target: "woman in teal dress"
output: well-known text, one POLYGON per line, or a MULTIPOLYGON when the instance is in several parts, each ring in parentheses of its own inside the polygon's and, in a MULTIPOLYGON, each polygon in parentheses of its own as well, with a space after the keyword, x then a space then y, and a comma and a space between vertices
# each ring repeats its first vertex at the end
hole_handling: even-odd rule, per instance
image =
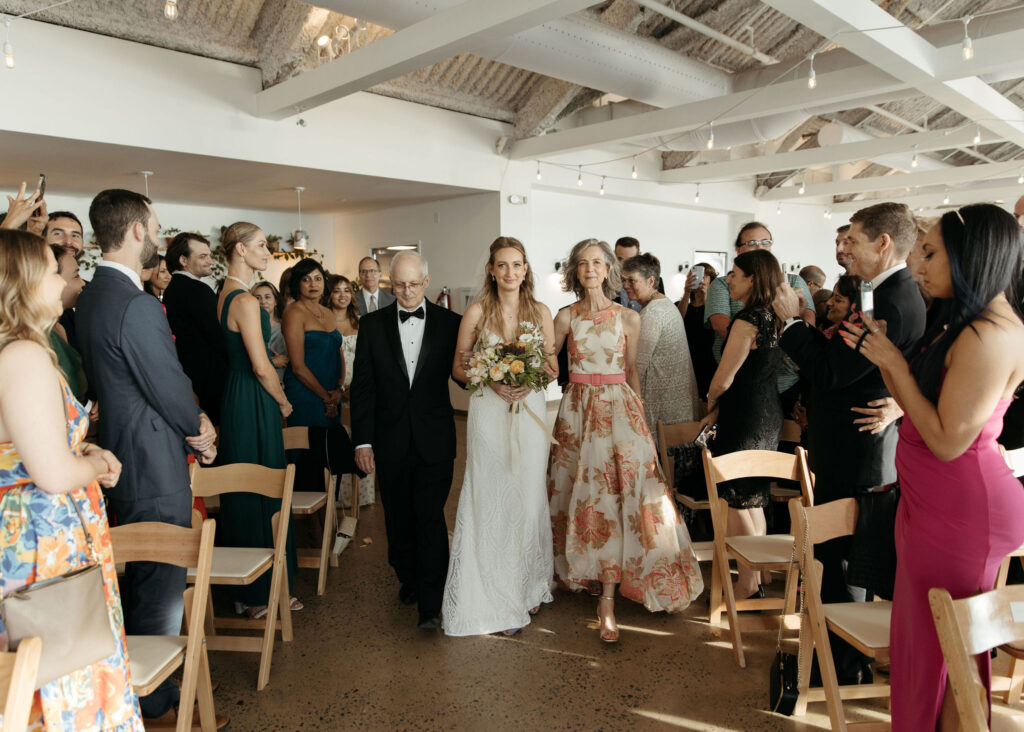
POLYGON ((294 301, 286 309, 281 323, 288 351, 289 363, 284 375, 284 389, 295 410, 287 421, 290 426, 327 427, 340 424, 340 404, 344 381, 343 337, 335 328, 335 317, 332 311, 320 304, 324 292, 326 276, 320 264, 310 257, 300 261, 293 269, 289 285, 294 301))
MULTIPOLYGON (((252 223, 236 222, 225 231, 221 242, 228 265, 228 274, 219 298, 218 309, 229 360, 229 374, 224 390, 219 450, 220 464, 247 463, 278 469, 286 468, 281 419, 292 413, 292 407, 282 390, 268 350, 270 331, 269 317, 249 291, 249 284, 256 271, 265 271, 270 259, 265 233, 252 223)), ((251 493, 234 493, 221 496, 220 541, 227 546, 273 548, 272 515, 280 509, 280 501, 251 493)), ((265 614, 271 579, 268 573, 252 584, 235 589, 236 610, 260 618, 265 614)), ((287 550, 289 587, 297 569, 290 529, 287 550)), ((292 609, 301 609, 298 601, 292 597, 292 609)))

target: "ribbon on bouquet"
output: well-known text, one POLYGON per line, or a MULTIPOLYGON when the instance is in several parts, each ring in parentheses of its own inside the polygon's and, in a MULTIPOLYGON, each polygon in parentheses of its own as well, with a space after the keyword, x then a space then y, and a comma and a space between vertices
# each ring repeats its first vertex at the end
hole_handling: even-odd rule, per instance
POLYGON ((513 466, 519 462, 520 450, 518 430, 515 429, 515 415, 520 412, 520 408, 524 409, 547 437, 550 444, 555 445, 559 444, 552 436, 545 423, 526 403, 524 399, 515 403, 509 405, 509 432, 511 443, 510 459, 513 466))

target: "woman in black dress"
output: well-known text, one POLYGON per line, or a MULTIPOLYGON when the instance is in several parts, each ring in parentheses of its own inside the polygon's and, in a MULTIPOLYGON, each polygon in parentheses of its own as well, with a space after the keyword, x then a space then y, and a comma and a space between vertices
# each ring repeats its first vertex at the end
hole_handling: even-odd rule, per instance
MULTIPOLYGON (((718 424, 717 436, 712 445, 713 454, 719 455, 742 450, 773 450, 777 448, 783 421, 783 412, 776 386, 776 373, 782 362, 778 323, 772 308, 773 299, 783 280, 781 268, 775 257, 768 250, 754 250, 736 256, 728 284, 731 298, 743 302, 744 308, 733 318, 708 394, 709 414, 704 421, 718 424)), ((718 485, 719 495, 729 504, 728 535, 763 535, 767 532, 763 508, 769 505, 770 480, 762 478, 747 478, 724 482, 718 485)), ((759 573, 748 571, 741 564, 735 591, 737 600, 761 593, 759 573)))

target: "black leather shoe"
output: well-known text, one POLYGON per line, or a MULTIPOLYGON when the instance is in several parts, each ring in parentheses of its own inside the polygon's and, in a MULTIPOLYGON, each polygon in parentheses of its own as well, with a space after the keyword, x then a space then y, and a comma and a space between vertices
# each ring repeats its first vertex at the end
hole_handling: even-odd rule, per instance
POLYGON ((410 605, 415 604, 419 596, 414 586, 407 585, 402 585, 399 592, 399 601, 404 605, 410 605))
POLYGON ((441 621, 439 617, 435 616, 432 617, 428 616, 421 616, 418 625, 419 629, 427 631, 436 631, 441 629, 441 621))

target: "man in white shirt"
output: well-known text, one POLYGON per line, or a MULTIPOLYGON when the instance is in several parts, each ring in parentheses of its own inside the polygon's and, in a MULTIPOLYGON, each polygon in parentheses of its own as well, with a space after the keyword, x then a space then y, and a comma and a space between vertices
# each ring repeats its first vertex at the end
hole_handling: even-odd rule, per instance
POLYGON ((381 309, 395 302, 395 295, 379 288, 381 273, 379 263, 373 257, 364 257, 359 263, 359 278, 362 286, 356 297, 357 308, 360 319, 368 313, 381 309))
POLYGON ((454 416, 448 387, 461 316, 424 299, 429 280, 426 261, 418 254, 407 252, 395 256, 391 270, 396 302, 361 318, 351 389, 352 432, 357 466, 366 473, 377 471, 386 524, 389 563, 394 569, 400 584, 399 599, 403 605, 419 604, 419 628, 430 631, 440 630, 440 612, 449 556, 448 537, 444 508, 451 485, 456 447, 454 416))

